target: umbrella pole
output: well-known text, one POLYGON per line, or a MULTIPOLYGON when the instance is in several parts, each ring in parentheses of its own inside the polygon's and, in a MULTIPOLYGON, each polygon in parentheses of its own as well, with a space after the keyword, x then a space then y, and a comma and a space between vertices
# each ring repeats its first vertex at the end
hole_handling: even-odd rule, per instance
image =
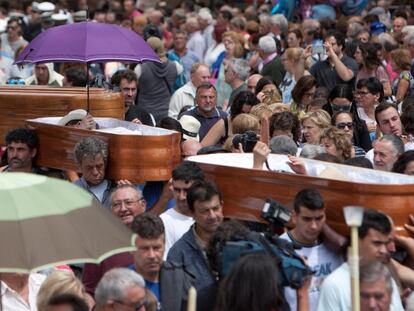
POLYGON ((89 114, 89 111, 90 105, 89 100, 90 102, 89 93, 89 89, 90 85, 88 84, 90 84, 89 77, 89 64, 87 61, 86 65, 87 63, 87 109, 86 109, 89 114))

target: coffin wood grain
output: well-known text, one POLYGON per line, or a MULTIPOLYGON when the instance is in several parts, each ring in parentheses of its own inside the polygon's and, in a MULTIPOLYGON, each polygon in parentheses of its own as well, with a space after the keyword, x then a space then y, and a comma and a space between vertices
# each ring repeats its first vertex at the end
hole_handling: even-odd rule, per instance
MULTIPOLYGON (((85 88, 60 88, 36 86, 0 86, 0 142, 4 143, 4 138, 8 131, 14 128, 25 126, 25 120, 41 117, 54 116, 63 116, 73 109, 87 109, 87 94, 85 88)), ((115 93, 106 91, 102 89, 98 89, 90 88, 90 101, 89 110, 92 115, 98 117, 111 117, 124 120, 124 107, 122 93, 115 93)))
POLYGON ((356 205, 381 211, 391 216, 397 233, 407 236, 408 232, 404 228, 404 224, 409 222, 409 214, 414 214, 414 184, 398 185, 390 185, 368 184, 334 180, 286 173, 281 173, 209 164, 199 163, 208 179, 213 180, 218 186, 223 195, 224 201, 224 212, 226 217, 244 220, 263 222, 260 215, 265 199, 272 198, 287 206, 293 208, 292 203, 297 192, 305 188, 313 187, 320 191, 325 201, 327 219, 329 225, 342 234, 348 235, 349 230, 345 223, 343 212, 343 207, 349 205, 356 205))
POLYGON ((73 151, 76 144, 83 138, 92 136, 100 138, 107 142, 109 146, 109 155, 107 177, 114 180, 126 179, 134 183, 141 183, 147 181, 151 181, 170 180, 173 168, 181 161, 180 150, 180 134, 174 133, 167 135, 154 136, 134 135, 118 135, 109 133, 78 129, 43 123, 28 120, 27 125, 35 129, 39 137, 39 147, 36 164, 40 166, 48 167, 65 170, 77 170, 73 151))

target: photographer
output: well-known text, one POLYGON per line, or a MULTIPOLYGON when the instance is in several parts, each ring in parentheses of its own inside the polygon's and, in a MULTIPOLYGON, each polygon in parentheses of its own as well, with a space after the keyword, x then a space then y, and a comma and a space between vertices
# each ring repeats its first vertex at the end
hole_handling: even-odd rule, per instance
MULTIPOLYGON (((197 311, 218 310, 226 310, 248 311, 255 310, 259 311, 268 310, 291 310, 283 296, 283 292, 280 286, 282 276, 277 263, 277 259, 267 254, 262 250, 251 255, 247 255, 240 258, 235 262, 229 274, 226 276, 224 272, 223 252, 227 243, 231 241, 247 241, 251 239, 251 232, 243 225, 239 221, 231 220, 220 225, 210 239, 206 252, 210 267, 215 273, 217 277, 217 281, 213 284, 199 291, 197 297, 197 311), (240 287, 243 283, 244 289, 240 287)), ((308 311, 308 287, 311 282, 305 282, 301 289, 297 289, 298 305, 298 311, 308 311)))
POLYGON ((348 84, 354 88, 355 78, 358 71, 358 66, 355 60, 343 54, 343 50, 345 47, 345 38, 340 32, 330 32, 325 38, 324 46, 328 59, 323 61, 319 61, 312 66, 309 71, 316 79, 319 87, 327 87, 330 92, 336 84, 348 84))

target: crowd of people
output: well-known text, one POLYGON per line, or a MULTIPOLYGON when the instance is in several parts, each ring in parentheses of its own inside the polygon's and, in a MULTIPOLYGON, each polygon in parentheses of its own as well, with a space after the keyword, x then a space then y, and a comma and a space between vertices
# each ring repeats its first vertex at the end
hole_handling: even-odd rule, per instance
MULTIPOLYGON (((123 94, 126 121, 174 130, 181 133, 181 153, 183 160, 190 156, 222 152, 230 153, 253 152, 252 170, 269 170, 266 160, 271 153, 288 155, 290 169, 296 174, 309 174, 303 158, 366 168, 409 175, 414 175, 414 19, 412 4, 388 0, 364 1, 354 8, 349 1, 296 1, 293 9, 284 10, 285 1, 257 1, 256 5, 242 1, 211 1, 210 6, 195 1, 183 1, 175 8, 167 1, 103 0, 88 9, 86 0, 53 2, 9 1, 0 3, 0 85, 41 85, 53 87, 99 87, 123 94), (130 29, 142 37, 158 56, 161 62, 145 62, 138 64, 117 61, 91 64, 88 71, 83 63, 52 63, 17 66, 12 63, 34 37, 51 27, 85 21, 116 24, 130 29)), ((150 181, 138 186, 126 180, 115 181, 107 178, 108 143, 94 136, 79 140, 73 151, 78 171, 61 171, 35 166, 39 143, 36 131, 17 127, 4 137, 1 172, 26 172, 66 179, 89 192, 136 234, 136 252, 113 255, 99 264, 88 263, 29 274, 1 273, 1 310, 52 311, 69 310, 184 310, 187 306, 189 289, 193 285, 197 291, 197 310, 239 311, 248 310, 268 311, 283 310, 351 310, 350 268, 346 260, 348 241, 327 225, 324 198, 316 188, 303 189, 292 198, 292 224, 279 238, 301 247, 297 250, 314 273, 296 288, 282 285, 284 271, 277 259, 266 252, 250 252, 229 266, 223 254, 230 242, 250 241, 252 231, 262 227, 224 219, 223 208, 226 203, 216 185, 206 178, 197 163, 185 160, 176 166, 169 181, 150 181)), ((414 296, 409 293, 414 287, 414 239, 395 234, 391 216, 366 208, 359 231, 361 310, 414 310, 414 296)), ((78 108, 61 118, 58 125, 93 130, 99 128, 99 119, 78 108)), ((406 230, 414 235, 414 225, 407 223, 406 230)))

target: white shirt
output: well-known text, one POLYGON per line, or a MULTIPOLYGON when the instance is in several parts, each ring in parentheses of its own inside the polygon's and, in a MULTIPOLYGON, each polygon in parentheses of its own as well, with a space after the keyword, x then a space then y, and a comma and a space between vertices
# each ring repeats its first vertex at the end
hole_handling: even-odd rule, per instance
POLYGON ((41 274, 33 273, 29 275, 28 288, 29 286, 29 304, 16 292, 12 289, 7 286, 8 285, 1 280, 2 309, 4 311, 38 311, 36 303, 37 301, 37 296, 39 289, 46 277, 41 274))
MULTIPOLYGON (((324 279, 337 268, 341 265, 343 261, 342 257, 328 249, 323 243, 311 246, 302 245, 301 249, 296 250, 297 253, 302 255, 307 259, 307 263, 315 273, 312 277, 311 285, 309 289, 309 301, 310 311, 316 311, 320 291, 320 287, 324 279)), ((291 308, 291 310, 297 310, 297 302, 296 291, 289 287, 285 287, 285 297, 291 308)), ((286 232, 280 237, 291 242, 292 242, 292 238, 286 232)))
POLYGON ((215 25, 211 24, 207 26, 201 33, 205 41, 205 46, 204 57, 206 56, 206 52, 209 48, 210 47, 216 45, 215 39, 213 37, 214 30, 214 26, 215 25))
POLYGON ((200 60, 204 59, 204 53, 206 49, 206 43, 203 36, 200 31, 195 31, 197 32, 194 32, 189 35, 189 39, 187 42, 187 49, 195 53, 200 60))
MULTIPOLYGON (((347 311, 351 310, 351 291, 350 276, 349 265, 345 262, 337 269, 325 279, 322 285, 320 293, 317 311, 347 311)), ((392 299, 390 307, 390 311, 403 311, 404 309, 402 305, 398 289, 394 280, 392 278, 392 299)))
POLYGON ((211 68, 213 64, 214 64, 221 53, 225 51, 225 48, 223 43, 216 44, 218 43, 214 42, 213 44, 207 47, 207 50, 205 54, 204 61, 206 65, 208 65, 209 68, 211 68))
POLYGON ((184 85, 173 93, 171 97, 169 107, 168 116, 174 118, 174 119, 178 119, 178 115, 181 110, 184 106, 189 105, 194 106, 195 104, 196 87, 193 85, 191 81, 189 81, 184 85))
POLYGON ((166 260, 168 253, 169 249, 186 233, 193 224, 194 220, 192 217, 184 215, 176 211, 174 207, 164 212, 160 216, 164 224, 165 230, 165 245, 164 260, 166 260))
POLYGON ((11 69, 13 65, 13 60, 6 57, 0 55, 0 85, 2 85, 6 84, 6 82, 11 76, 11 69))

